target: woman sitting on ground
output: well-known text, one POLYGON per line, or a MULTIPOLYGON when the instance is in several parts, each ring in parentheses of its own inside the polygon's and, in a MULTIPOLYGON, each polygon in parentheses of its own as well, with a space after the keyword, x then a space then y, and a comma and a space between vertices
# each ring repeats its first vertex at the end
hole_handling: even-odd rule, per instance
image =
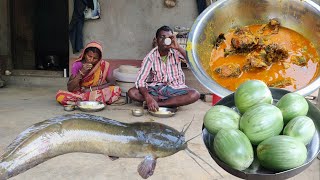
POLYGON ((83 52, 77 60, 73 63, 70 77, 67 86, 68 91, 59 90, 56 96, 56 100, 63 105, 75 105, 77 101, 97 101, 102 102, 106 104, 110 104, 118 100, 121 94, 121 90, 118 86, 114 86, 112 82, 108 82, 107 77, 109 73, 109 63, 103 60, 102 59, 102 46, 95 42, 90 42, 83 51, 83 52))

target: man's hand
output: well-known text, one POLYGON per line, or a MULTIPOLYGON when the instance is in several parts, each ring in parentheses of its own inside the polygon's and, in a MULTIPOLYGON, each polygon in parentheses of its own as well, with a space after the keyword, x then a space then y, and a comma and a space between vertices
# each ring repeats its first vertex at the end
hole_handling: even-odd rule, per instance
POLYGON ((171 45, 169 47, 177 50, 181 53, 185 60, 187 60, 187 56, 186 52, 180 45, 177 41, 177 39, 175 35, 172 35, 171 37, 172 41, 171 45))
POLYGON ((151 96, 147 96, 146 99, 145 98, 148 108, 148 110, 151 111, 155 112, 158 111, 159 108, 158 104, 151 96))
POLYGON ((171 38, 172 42, 170 46, 169 47, 174 49, 178 49, 177 50, 181 47, 177 41, 176 37, 177 36, 173 35, 169 38, 171 38))
POLYGON ((148 92, 147 88, 145 87, 139 87, 139 89, 138 87, 139 91, 142 95, 147 104, 148 108, 148 110, 152 111, 156 112, 154 111, 158 111, 159 107, 157 102, 148 92))

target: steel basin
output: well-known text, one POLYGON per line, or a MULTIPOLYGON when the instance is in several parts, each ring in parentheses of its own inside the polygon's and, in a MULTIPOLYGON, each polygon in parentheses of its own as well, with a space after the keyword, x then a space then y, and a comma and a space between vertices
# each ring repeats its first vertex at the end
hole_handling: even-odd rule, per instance
MULTIPOLYGON (((190 31, 187 43, 187 53, 192 71, 197 79, 208 89, 215 94, 221 97, 225 97, 233 92, 221 86, 208 75, 206 70, 208 69, 209 63, 214 37, 217 37, 221 33, 226 32, 231 28, 253 24, 263 23, 267 23, 269 19, 276 18, 280 20, 282 26, 292 29, 308 38, 315 46, 319 55, 320 53, 320 6, 309 0, 254 0, 218 0, 203 11, 195 21, 190 31)), ((316 79, 303 88, 296 90, 296 92, 304 96, 309 95, 320 87, 320 78, 319 75, 316 79)))
MULTIPOLYGON (((285 171, 275 172, 266 169, 261 166, 256 156, 256 154, 252 164, 246 169, 242 171, 234 169, 229 166, 219 159, 215 152, 211 151, 214 140, 214 135, 209 133, 203 124, 202 130, 203 140, 206 147, 209 153, 216 163, 222 168, 231 174, 235 176, 243 179, 252 180, 281 180, 289 178, 294 176, 302 172, 310 166, 316 158, 320 151, 320 140, 319 142, 320 134, 320 111, 311 102, 307 100, 309 106, 309 110, 306 116, 312 119, 316 127, 316 131, 310 143, 306 145, 307 151, 307 158, 305 162, 300 166, 285 171)), ((219 101, 216 105, 223 105, 231 108, 237 112, 239 112, 235 105, 234 98, 234 94, 230 94, 219 101)), ((270 88, 274 101, 274 105, 286 94, 290 92, 286 90, 274 88, 270 88)))

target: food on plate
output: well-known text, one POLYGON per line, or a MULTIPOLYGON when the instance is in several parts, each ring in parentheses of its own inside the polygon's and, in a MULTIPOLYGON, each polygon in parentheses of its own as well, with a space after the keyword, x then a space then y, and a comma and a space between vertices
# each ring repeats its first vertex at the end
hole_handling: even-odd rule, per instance
POLYGON ((86 109, 100 109, 104 107, 104 104, 82 104, 84 105, 79 105, 79 107, 86 109))

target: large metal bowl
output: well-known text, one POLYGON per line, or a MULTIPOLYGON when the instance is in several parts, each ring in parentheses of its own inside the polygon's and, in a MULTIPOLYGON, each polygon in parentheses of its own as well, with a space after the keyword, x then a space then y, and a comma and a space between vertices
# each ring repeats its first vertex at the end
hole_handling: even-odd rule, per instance
MULTIPOLYGON (((263 180, 280 180, 289 178, 294 176, 300 173, 310 166, 314 159, 316 158, 320 151, 319 138, 320 134, 320 111, 311 103, 307 99, 309 106, 309 110, 307 116, 311 118, 316 126, 316 132, 313 137, 310 143, 306 146, 308 154, 307 155, 307 159, 304 164, 298 167, 291 169, 285 171, 277 172, 270 171, 262 167, 259 163, 256 157, 250 167, 242 171, 234 169, 229 166, 220 160, 214 152, 210 150, 214 142, 214 135, 210 134, 203 125, 203 140, 206 146, 208 151, 217 164, 225 170, 231 174, 240 178, 256 180, 256 179, 263 180)), ((216 105, 224 105, 229 107, 237 111, 234 101, 234 94, 232 93, 219 101, 216 105)), ((281 89, 271 88, 270 87, 275 104, 281 97, 289 92, 289 91, 281 89)))
MULTIPOLYGON (((188 36, 187 49, 187 53, 191 68, 197 79, 208 89, 219 96, 223 97, 233 92, 221 86, 208 75, 207 71, 211 54, 213 41, 220 33, 225 33, 231 28, 253 24, 263 23, 267 23, 269 19, 276 18, 280 20, 282 26, 289 28, 303 35, 313 43, 319 54, 320 54, 320 6, 310 0, 228 0, 218 0, 203 11, 198 17, 194 23, 188 36)), ((320 87, 320 77, 319 77, 306 86, 296 91, 298 93, 305 96, 310 94, 320 87)))

